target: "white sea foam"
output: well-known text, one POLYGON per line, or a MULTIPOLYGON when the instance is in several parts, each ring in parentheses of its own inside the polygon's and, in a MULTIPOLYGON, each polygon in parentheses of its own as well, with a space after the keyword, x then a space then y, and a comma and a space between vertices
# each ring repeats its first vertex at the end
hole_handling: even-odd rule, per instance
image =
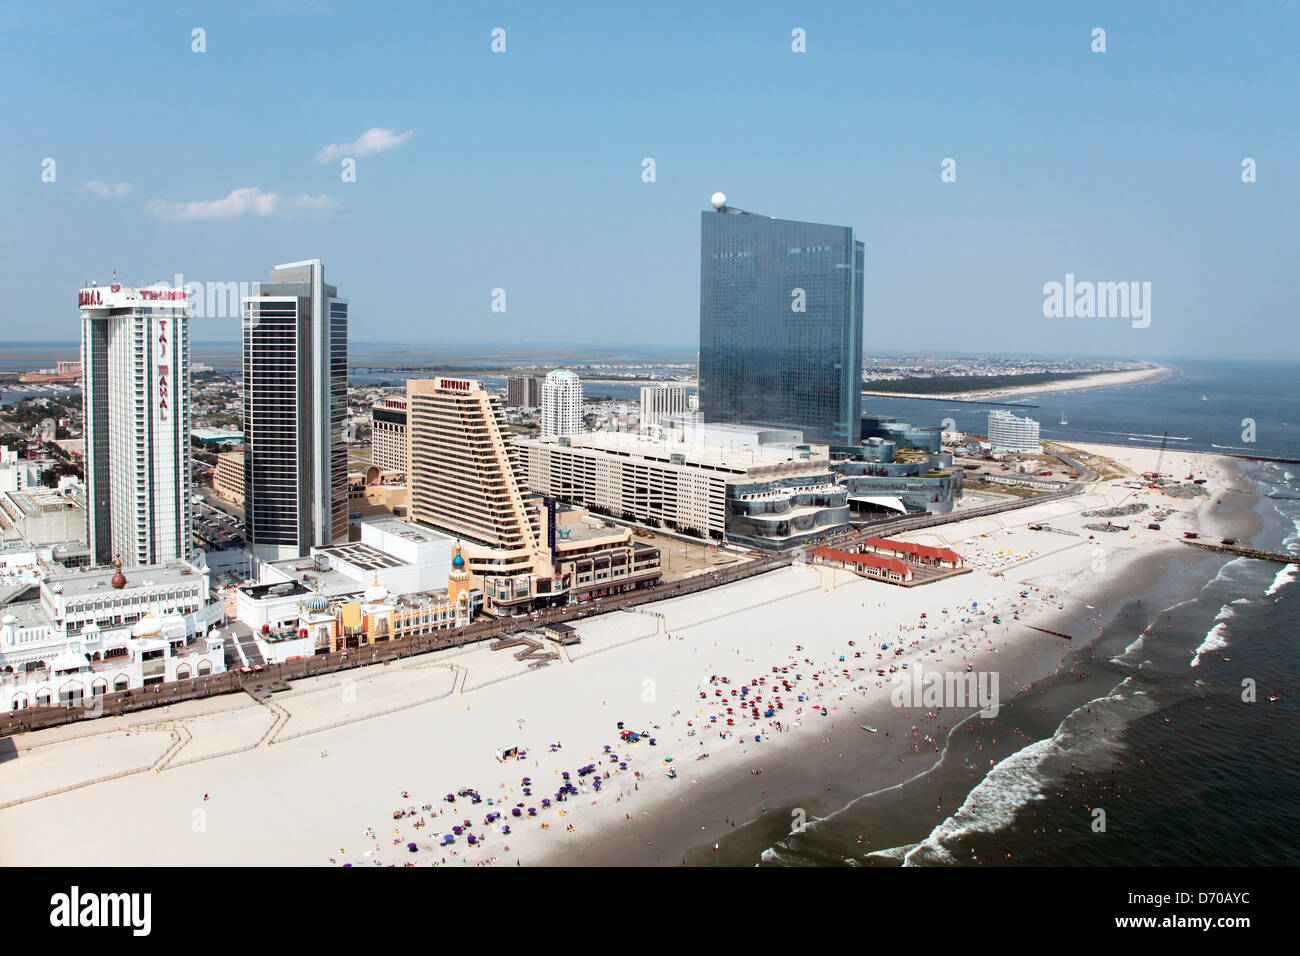
POLYGON ((1151 631, 1148 629, 1142 632, 1133 642, 1129 644, 1121 654, 1112 658, 1112 662, 1119 662, 1141 649, 1144 646, 1146 638, 1151 631))
POLYGON ((1284 585, 1296 579, 1298 573, 1300 573, 1300 565, 1292 564, 1285 564, 1277 573, 1272 583, 1265 593, 1265 597, 1270 597, 1277 593, 1284 585))
POLYGON ((884 850, 874 851, 868 855, 868 858, 879 858, 891 860, 902 861, 906 856, 917 844, 907 844, 901 846, 889 848, 884 850))
POLYGON ((1195 667, 1199 666, 1202 655, 1227 646, 1228 642, 1225 636, 1228 623, 1224 620, 1219 620, 1206 635, 1204 640, 1196 650, 1192 660, 1189 666, 1195 667))
POLYGON ((955 858, 946 844, 972 833, 993 833, 1011 823, 1020 807, 1032 800, 1040 799, 1043 786, 1055 774, 1045 766, 1050 757, 1069 752, 1076 763, 1082 754, 1097 753, 1112 749, 1111 735, 1095 733, 1098 716, 1111 731, 1156 706, 1143 692, 1131 692, 1132 680, 1127 678, 1106 696, 1094 699, 1066 716, 1052 736, 1028 745, 997 764, 971 792, 958 810, 934 828, 925 840, 909 848, 894 848, 882 854, 896 854, 902 849, 904 865, 952 862, 955 858))

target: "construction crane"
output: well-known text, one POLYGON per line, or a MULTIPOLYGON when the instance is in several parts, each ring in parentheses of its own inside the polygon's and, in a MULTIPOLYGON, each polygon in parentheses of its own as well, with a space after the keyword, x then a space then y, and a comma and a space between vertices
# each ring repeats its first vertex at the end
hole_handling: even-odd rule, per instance
POLYGON ((1167 429, 1162 436, 1162 440, 1155 468, 1155 475, 1158 479, 1162 474, 1162 468, 1163 458, 1166 448, 1168 434, 1167 429))

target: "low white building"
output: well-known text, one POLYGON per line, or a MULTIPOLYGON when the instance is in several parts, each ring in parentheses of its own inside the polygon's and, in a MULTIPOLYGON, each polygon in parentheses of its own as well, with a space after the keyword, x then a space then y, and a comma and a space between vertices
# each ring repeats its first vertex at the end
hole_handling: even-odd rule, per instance
POLYGON ((394 595, 413 595, 446 590, 451 569, 453 539, 448 535, 398 519, 386 517, 360 522, 361 541, 313 549, 308 556, 260 564, 258 583, 236 589, 236 617, 255 634, 285 631, 295 627, 310 596, 319 595, 329 602, 354 601, 375 585, 394 595))
POLYGON ((39 600, 6 605, 0 618, 0 702, 11 710, 54 703, 72 704, 96 696, 225 672, 222 637, 208 631, 222 618, 221 605, 208 600, 207 573, 183 561, 132 568, 130 579, 117 568, 45 573, 39 587, 39 600))
POLYGON ((40 467, 37 463, 19 457, 17 451, 6 446, 0 446, 0 492, 19 491, 40 485, 40 467))

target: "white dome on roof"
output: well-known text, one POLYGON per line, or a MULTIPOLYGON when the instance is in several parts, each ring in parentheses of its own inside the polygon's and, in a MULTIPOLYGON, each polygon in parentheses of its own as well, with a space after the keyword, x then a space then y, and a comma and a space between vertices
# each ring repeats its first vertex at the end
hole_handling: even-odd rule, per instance
POLYGON ((379 604, 384 602, 389 599, 390 594, 389 590, 378 582, 377 577, 375 582, 365 590, 363 597, 366 603, 375 604, 379 604))
POLYGON ((163 624, 162 620, 147 612, 131 629, 132 638, 147 638, 158 637, 161 633, 163 624))

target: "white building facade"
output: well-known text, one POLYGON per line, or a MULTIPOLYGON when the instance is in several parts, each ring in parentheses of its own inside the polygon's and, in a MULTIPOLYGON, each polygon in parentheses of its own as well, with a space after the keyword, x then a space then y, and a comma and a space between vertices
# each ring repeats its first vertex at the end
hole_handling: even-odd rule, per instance
POLYGON ((688 411, 687 404, 686 387, 680 384, 662 383, 658 385, 641 387, 641 399, 640 427, 643 432, 652 432, 658 427, 663 416, 681 414, 688 411))
POLYGON ((208 573, 183 561, 130 568, 130 579, 120 570, 111 568, 46 575, 40 584, 39 601, 8 605, 0 622, 0 704, 13 711, 33 706, 82 703, 102 695, 225 672, 222 638, 211 629, 222 619, 222 604, 208 601, 208 573))
POLYGON ((19 457, 17 451, 5 446, 0 446, 0 492, 21 491, 40 484, 40 469, 37 463, 19 457))
POLYGON ((79 294, 82 335, 83 396, 87 498, 87 534, 92 564, 105 565, 119 558, 126 567, 183 559, 192 552, 190 433, 190 405, 188 304, 186 291, 164 285, 136 289, 114 283, 110 286, 82 288, 79 294))
POLYGON ((1038 454, 1042 452, 1039 434, 1039 422, 1030 418, 1017 416, 1004 409, 996 409, 988 412, 988 438, 993 452, 1008 452, 1038 454))
POLYGON ((576 374, 566 369, 558 369, 548 373, 541 386, 541 437, 565 437, 581 434, 583 430, 583 396, 581 382, 576 374))

